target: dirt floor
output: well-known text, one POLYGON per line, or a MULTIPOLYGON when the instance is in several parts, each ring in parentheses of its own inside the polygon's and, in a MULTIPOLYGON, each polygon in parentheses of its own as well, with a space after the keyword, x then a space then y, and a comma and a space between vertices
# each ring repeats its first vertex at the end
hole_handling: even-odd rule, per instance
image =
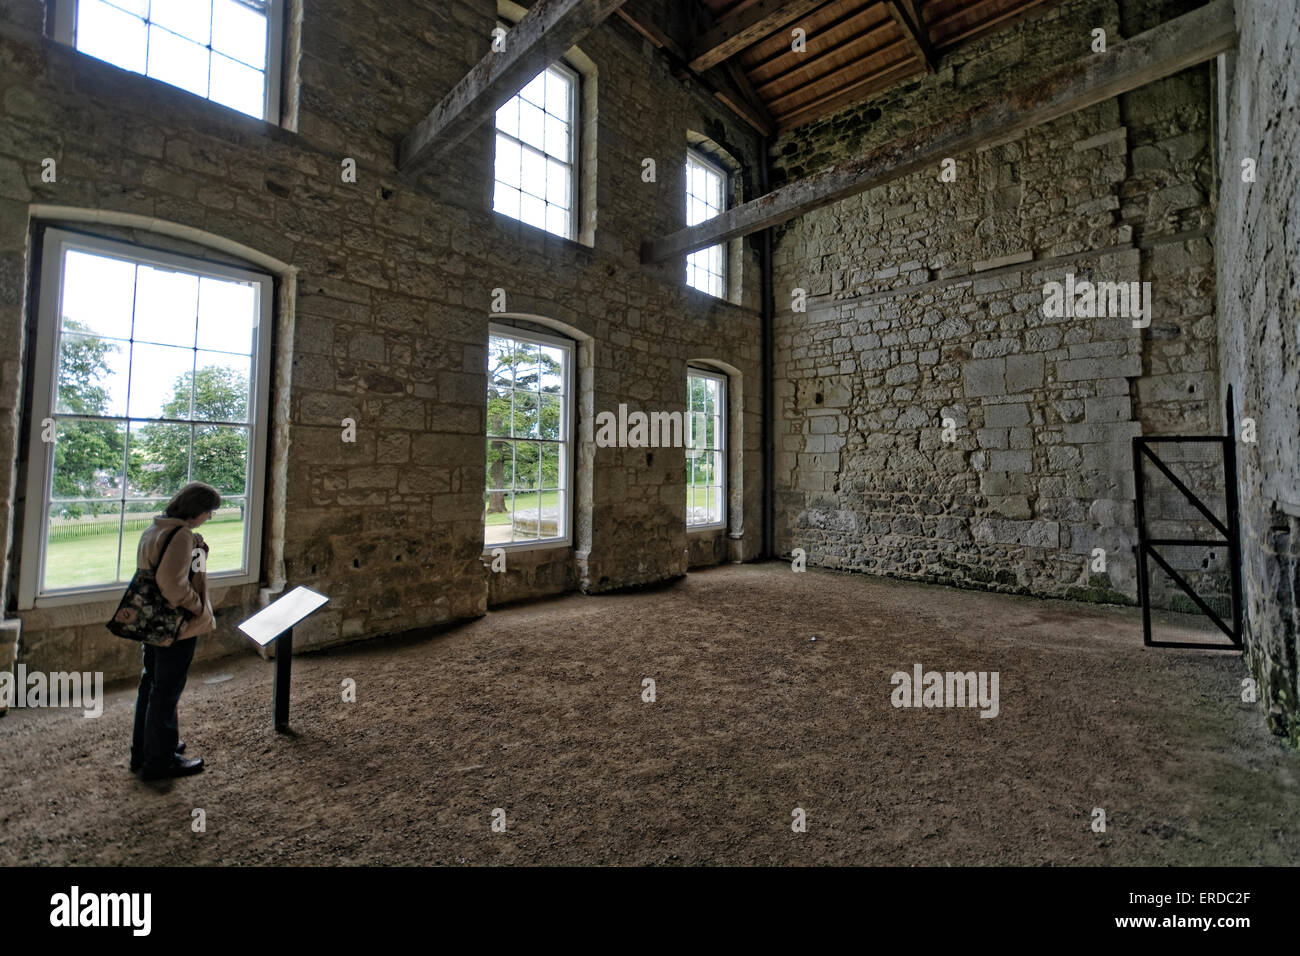
POLYGON ((209 767, 199 776, 151 785, 126 770, 135 688, 115 688, 98 720, 65 710, 14 710, 0 721, 0 864, 1295 864, 1300 862, 1300 754, 1283 749, 1267 731, 1257 706, 1239 699, 1244 666, 1238 654, 1144 649, 1136 611, 1024 599, 766 564, 708 570, 658 590, 594 597, 575 596, 494 611, 485 618, 421 640, 375 642, 297 657, 293 668, 293 736, 276 735, 269 720, 272 665, 251 654, 194 667, 181 707, 181 735, 209 767), (894 708, 891 673, 923 669, 998 671, 1000 714, 983 720, 976 709, 894 708), (356 680, 357 702, 342 701, 343 679, 356 680), (792 832, 793 809, 806 811, 807 831, 792 832), (194 809, 205 810, 207 832, 192 832, 194 809), (495 808, 506 811, 505 833, 490 828, 495 808), (1104 834, 1090 828, 1097 807, 1107 814, 1104 834), (655 680, 656 702, 642 701, 645 677, 655 680))

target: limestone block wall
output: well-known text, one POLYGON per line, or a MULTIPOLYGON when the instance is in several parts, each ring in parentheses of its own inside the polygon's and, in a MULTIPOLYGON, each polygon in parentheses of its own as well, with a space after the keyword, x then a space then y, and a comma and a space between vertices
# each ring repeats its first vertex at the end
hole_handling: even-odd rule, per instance
MULTIPOLYGON (((278 281, 262 588, 308 585, 332 596, 295 642, 310 647, 431 626, 483 614, 488 604, 576 588, 596 591, 656 581, 685 573, 689 562, 682 449, 594 449, 591 416, 622 403, 648 410, 684 410, 687 363, 706 360, 734 368, 743 398, 731 439, 743 473, 734 476, 732 528, 716 535, 744 559, 760 548, 760 399, 757 258, 749 243, 735 305, 686 289, 680 263, 649 269, 638 261, 641 238, 684 225, 683 171, 688 133, 708 136, 744 164, 740 191, 750 190, 757 139, 707 93, 675 80, 648 43, 614 19, 584 41, 583 181, 593 245, 557 239, 491 213, 492 131, 484 126, 418 182, 396 175, 397 143, 488 49, 497 11, 494 0, 367 2, 335 0, 290 4, 284 127, 274 127, 62 47, 44 36, 45 3, 15 0, 0 5, 0 451, 15 467, 0 469, 0 539, 5 543, 2 606, 23 625, 19 655, 32 669, 91 669, 122 677, 138 670, 138 649, 103 629, 117 601, 18 610, 15 599, 25 475, 37 238, 46 222, 137 238, 166 248, 218 248, 217 257, 252 262, 278 281), (559 328, 577 342, 574 546, 518 555, 494 581, 482 557, 487 324, 514 316, 559 328), (508 316, 488 312, 496 288, 505 289, 508 316), (657 159, 658 183, 640 179, 644 157, 657 159), (57 160, 57 182, 41 181, 43 157, 57 160), (355 444, 340 441, 344 417, 358 423, 355 444), (356 159, 357 183, 341 181, 343 158, 356 159)), ((201 656, 240 646, 232 625, 257 606, 258 584, 215 592, 222 635, 201 644, 201 656)))
POLYGON ((1237 3, 1239 46, 1234 62, 1224 63, 1222 172, 1215 248, 1221 264, 1218 292, 1221 392, 1232 386, 1237 420, 1254 419, 1258 432, 1255 444, 1238 441, 1248 658, 1273 730, 1300 746, 1300 670, 1297 666, 1297 642, 1300 635, 1300 310, 1300 206, 1296 186, 1300 171, 1300 77, 1295 66, 1300 56, 1300 13, 1288 0, 1237 3), (1243 182, 1243 160, 1255 160, 1255 182, 1243 182))
MULTIPOLYGON (((1212 96, 1208 67, 1194 69, 955 159, 957 180, 942 182, 938 166, 809 214, 779 230, 775 253, 777 371, 776 538, 781 550, 805 549, 812 564, 920 579, 1089 600, 1132 602, 1136 597, 1133 435, 1220 434, 1214 306, 1212 96), (1053 317, 1044 313, 1044 285, 1076 281, 1150 283, 1151 325, 1135 329, 1129 317, 1053 317), (796 288, 809 293, 806 313, 793 309, 796 288), (1095 548, 1105 549, 1106 571, 1094 569, 1095 548)), ((777 181, 789 180, 988 100, 1062 62, 1088 54, 1092 26, 1106 28, 1113 40, 1138 28, 1120 3, 1075 0, 944 58, 938 75, 910 81, 776 143, 777 181)), ((1174 565, 1225 611, 1229 581, 1222 552, 1190 547, 1171 554, 1174 565)), ((1174 468, 1198 493, 1222 502, 1223 476, 1205 456, 1183 455, 1174 468)), ((1189 510, 1159 482, 1150 482, 1152 516, 1188 526, 1189 510)), ((1192 607, 1157 575, 1152 594, 1169 607, 1192 607)))

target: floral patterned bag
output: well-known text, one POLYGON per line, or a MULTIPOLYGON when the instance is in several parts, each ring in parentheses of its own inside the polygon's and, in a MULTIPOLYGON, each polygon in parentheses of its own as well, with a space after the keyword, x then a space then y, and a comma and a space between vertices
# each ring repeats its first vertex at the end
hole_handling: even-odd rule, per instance
MULTIPOLYGON (((156 569, 137 568, 114 616, 106 626, 115 636, 163 647, 172 646, 187 615, 185 609, 173 607, 163 595, 156 581, 156 569)), ((181 528, 177 526, 168 537, 160 553, 159 564, 176 533, 181 528)))

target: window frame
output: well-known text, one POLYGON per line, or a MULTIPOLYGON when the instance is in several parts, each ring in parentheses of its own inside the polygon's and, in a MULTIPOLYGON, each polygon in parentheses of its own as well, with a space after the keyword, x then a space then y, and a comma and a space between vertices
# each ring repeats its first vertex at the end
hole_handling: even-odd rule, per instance
MULTIPOLYGON (((724 373, 708 368, 696 366, 687 366, 687 401, 686 416, 690 417, 690 378, 697 377, 716 381, 719 386, 718 428, 719 438, 715 447, 701 449, 717 454, 719 459, 720 515, 717 521, 692 525, 687 515, 686 527, 687 533, 702 532, 713 532, 727 528, 729 507, 728 497, 729 483, 728 454, 729 429, 728 425, 729 407, 729 377, 724 373)), ((693 485, 687 484, 688 496, 693 485)))
MULTIPOLYGON (((493 111, 492 198, 489 211, 512 222, 533 228, 556 238, 579 243, 582 204, 581 187, 582 73, 560 58, 548 64, 538 75, 554 69, 565 75, 569 82, 569 158, 566 164, 570 172, 569 236, 553 233, 544 226, 535 226, 495 208, 496 164, 496 145, 498 136, 504 136, 519 144, 522 149, 538 153, 546 160, 552 157, 499 128, 496 122, 496 110, 493 111)), ((521 95, 523 86, 501 105, 504 106, 521 95)), ((498 26, 509 29, 515 25, 498 22, 498 26)), ((524 87, 537 78, 533 76, 524 87)))
MULTIPOLYGON (((552 538, 490 543, 483 541, 483 554, 487 555, 497 547, 515 551, 567 548, 573 547, 574 486, 575 428, 574 363, 576 359, 577 343, 567 338, 500 323, 489 323, 488 337, 504 337, 514 341, 560 348, 564 353, 563 381, 564 395, 561 404, 561 438, 556 442, 562 445, 560 461, 564 471, 562 477, 564 501, 561 510, 565 519, 565 535, 552 538)), ((484 418, 484 443, 493 440, 526 441, 531 440, 490 435, 484 418)), ((488 494, 488 477, 485 470, 483 493, 488 494)), ((487 526, 484 520, 484 536, 487 526)))
POLYGON ((260 582, 266 478, 269 455, 269 402, 274 292, 274 277, 268 274, 130 243, 48 226, 41 241, 41 268, 34 353, 33 389, 30 406, 28 452, 18 594, 19 609, 90 603, 120 596, 126 582, 42 590, 54 443, 41 441, 41 421, 54 417, 58 382, 56 366, 60 336, 64 256, 68 248, 130 260, 134 263, 257 284, 256 348, 251 356, 250 385, 249 467, 245 492, 246 510, 244 569, 209 573, 208 580, 211 587, 236 586, 260 582))
MULTIPOLYGON (((729 282, 728 244, 723 242, 687 254, 684 260, 686 287, 718 299, 728 300, 729 282), (718 293, 693 285, 690 280, 690 256, 703 252, 709 252, 715 249, 720 249, 721 272, 719 278, 720 289, 718 293)), ((693 161, 717 175, 720 179, 719 192, 720 207, 717 215, 722 215, 729 207, 730 173, 724 166, 699 148, 688 145, 686 161, 683 166, 685 172, 684 193, 684 207, 689 207, 691 197, 690 178, 690 166, 693 161)), ((715 216, 700 222, 711 222, 715 216)), ((689 217, 685 218, 689 228, 689 217)))
MULTIPOLYGON (((262 121, 277 126, 282 124, 281 91, 283 64, 284 16, 285 0, 267 0, 267 48, 262 121)), ((81 55, 132 73, 136 72, 78 50, 76 44, 76 25, 79 0, 57 0, 53 17, 54 39, 81 55)), ((241 116, 253 117, 204 95, 199 98, 241 116)), ((139 75, 156 82, 187 93, 183 88, 144 73, 139 75)))

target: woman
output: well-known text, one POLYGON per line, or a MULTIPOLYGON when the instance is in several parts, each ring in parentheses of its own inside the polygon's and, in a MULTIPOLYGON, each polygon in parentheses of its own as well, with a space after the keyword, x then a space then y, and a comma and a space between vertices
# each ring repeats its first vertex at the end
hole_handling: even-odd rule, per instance
POLYGON ((156 568, 156 581, 165 599, 173 606, 187 611, 175 642, 169 648, 143 643, 143 667, 137 701, 131 755, 131 770, 140 770, 144 779, 159 779, 199 773, 203 768, 203 759, 182 757, 184 746, 178 739, 177 704, 185 686, 188 670, 194 655, 196 636, 215 630, 215 621, 206 586, 206 558, 209 547, 194 530, 205 522, 221 504, 220 494, 210 485, 193 481, 177 493, 141 537, 137 553, 137 567, 156 568))

